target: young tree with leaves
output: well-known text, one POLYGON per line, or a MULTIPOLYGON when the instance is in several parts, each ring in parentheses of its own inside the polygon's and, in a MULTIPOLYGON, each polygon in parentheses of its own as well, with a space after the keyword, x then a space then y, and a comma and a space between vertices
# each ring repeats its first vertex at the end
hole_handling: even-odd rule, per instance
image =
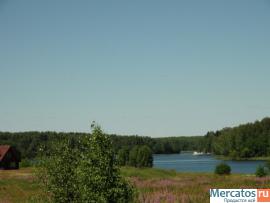
POLYGON ((133 188, 125 179, 120 176, 120 172, 117 166, 111 142, 108 136, 107 137, 97 125, 93 127, 92 135, 87 135, 80 138, 79 144, 75 146, 68 140, 64 141, 57 147, 50 157, 45 158, 40 169, 39 177, 50 197, 50 201, 60 203, 64 203, 68 202, 73 203, 86 203, 90 202, 105 203, 123 203, 132 202, 133 198, 133 188))

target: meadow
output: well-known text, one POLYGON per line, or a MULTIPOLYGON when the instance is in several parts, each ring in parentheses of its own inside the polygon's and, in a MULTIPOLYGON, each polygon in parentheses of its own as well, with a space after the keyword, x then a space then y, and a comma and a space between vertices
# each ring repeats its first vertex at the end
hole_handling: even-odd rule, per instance
MULTIPOLYGON (((209 202, 209 188, 270 188, 270 177, 259 178, 252 175, 247 175, 235 174, 227 176, 220 176, 209 173, 181 173, 170 170, 165 170, 149 168, 138 169, 131 167, 122 167, 121 170, 122 175, 128 179, 136 188, 137 194, 137 198, 136 202, 141 203, 199 203, 209 202)), ((34 178, 34 168, 23 168, 18 170, 0 170, 0 203, 33 202, 41 202, 40 198, 41 190, 34 178)))

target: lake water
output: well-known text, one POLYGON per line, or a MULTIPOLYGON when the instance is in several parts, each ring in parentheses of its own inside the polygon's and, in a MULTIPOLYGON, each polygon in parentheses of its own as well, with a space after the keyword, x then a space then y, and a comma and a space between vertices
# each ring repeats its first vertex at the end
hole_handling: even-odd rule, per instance
MULTIPOLYGON (((191 153, 182 153, 180 154, 159 154, 161 155, 155 154, 154 157, 153 166, 156 168, 169 169, 173 169, 180 172, 214 172, 216 165, 223 161, 219 160, 215 158, 215 157, 211 155, 207 155, 195 156, 191 153)), ((254 174, 256 170, 259 165, 263 165, 266 161, 225 161, 226 163, 230 165, 232 174, 233 173, 237 173, 254 174)))

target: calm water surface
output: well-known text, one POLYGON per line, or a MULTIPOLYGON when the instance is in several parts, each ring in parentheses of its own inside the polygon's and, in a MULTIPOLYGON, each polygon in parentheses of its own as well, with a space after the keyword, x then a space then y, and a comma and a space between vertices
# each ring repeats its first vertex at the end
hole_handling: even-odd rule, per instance
MULTIPOLYGON (((179 154, 169 154, 171 155, 164 154, 158 155, 154 155, 154 163, 153 163, 155 168, 172 169, 173 169, 180 172, 212 172, 215 170, 215 166, 221 162, 223 162, 222 161, 215 158, 215 157, 211 155, 207 155, 195 156, 191 153, 183 153, 179 154)), ((224 161, 231 166, 232 173, 241 173, 250 174, 255 173, 256 169, 259 165, 262 165, 266 162, 262 161, 224 161)))

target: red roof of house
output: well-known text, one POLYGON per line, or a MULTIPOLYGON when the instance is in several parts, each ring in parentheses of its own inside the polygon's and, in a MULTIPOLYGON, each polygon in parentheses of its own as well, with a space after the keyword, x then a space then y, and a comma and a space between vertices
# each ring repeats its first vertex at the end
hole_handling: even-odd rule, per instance
POLYGON ((6 145, 0 145, 0 161, 2 161, 2 159, 3 159, 10 148, 12 146, 6 145))

